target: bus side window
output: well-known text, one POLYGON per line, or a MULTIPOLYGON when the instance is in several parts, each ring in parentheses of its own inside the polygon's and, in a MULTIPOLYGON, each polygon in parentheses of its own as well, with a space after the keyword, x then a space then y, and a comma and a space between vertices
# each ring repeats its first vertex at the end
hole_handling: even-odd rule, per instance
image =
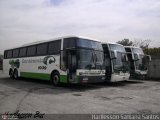
POLYGON ((7 58, 12 58, 12 50, 9 50, 7 53, 7 58))
POLYGON ((28 57, 33 56, 36 54, 36 46, 30 46, 29 48, 28 46, 27 52, 27 56, 30 56, 28 57))
POLYGON ((73 38, 75 37, 71 38, 65 38, 64 41, 63 45, 63 49, 76 47, 76 39, 78 38, 73 38))
POLYGON ((61 46, 61 40, 55 40, 57 41, 50 42, 49 45, 48 50, 48 54, 52 55, 53 53, 53 55, 58 54, 60 54, 61 46))
POLYGON ((4 59, 8 58, 7 57, 7 51, 5 51, 4 54, 4 59))
POLYGON ((19 49, 15 49, 14 51, 13 49, 13 58, 17 58, 19 55, 19 49))
POLYGON ((37 55, 43 55, 47 54, 47 43, 45 43, 37 45, 37 55))
POLYGON ((19 57, 25 57, 26 55, 27 48, 26 47, 24 48, 20 48, 19 55, 19 57))

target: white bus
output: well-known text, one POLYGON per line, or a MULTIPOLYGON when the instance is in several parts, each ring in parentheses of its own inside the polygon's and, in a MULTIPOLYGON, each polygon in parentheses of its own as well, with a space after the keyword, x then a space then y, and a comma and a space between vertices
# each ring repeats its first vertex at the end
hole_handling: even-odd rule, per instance
POLYGON ((130 70, 131 78, 145 79, 146 76, 148 71, 148 62, 151 61, 151 56, 149 55, 144 55, 144 53, 142 49, 138 47, 130 46, 125 46, 125 50, 126 50, 130 65, 130 70))
POLYGON ((128 80, 130 75, 129 70, 129 66, 126 52, 124 46, 120 44, 114 43, 103 43, 102 46, 103 46, 105 62, 104 61, 106 73, 105 75, 106 81, 112 81, 110 82, 121 81, 128 80))
POLYGON ((69 37, 65 37, 52 40, 48 41, 43 41, 26 45, 21 46, 16 48, 10 49, 4 51, 4 62, 3 64, 5 73, 6 72, 8 72, 10 77, 16 79, 19 77, 23 77, 40 79, 45 80, 50 80, 52 81, 54 85, 58 85, 60 83, 88 83, 101 82, 105 81, 105 69, 103 69, 103 59, 104 55, 102 46, 100 42, 93 40, 83 38, 81 37, 71 36, 69 37))

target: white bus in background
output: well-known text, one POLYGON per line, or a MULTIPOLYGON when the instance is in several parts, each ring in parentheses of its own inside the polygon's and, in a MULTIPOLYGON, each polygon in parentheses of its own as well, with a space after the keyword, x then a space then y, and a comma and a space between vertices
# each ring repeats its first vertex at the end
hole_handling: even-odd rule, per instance
POLYGON ((104 52, 104 61, 106 73, 105 75, 106 81, 110 81, 112 82, 117 81, 121 81, 128 80, 130 75, 129 70, 129 66, 126 52, 124 46, 116 43, 102 43, 103 48, 104 52))
POLYGON ((70 36, 72 37, 68 37, 58 38, 53 40, 47 41, 43 41, 26 45, 19 47, 11 49, 5 50, 4 53, 4 61, 3 65, 4 67, 4 71, 9 73, 10 77, 16 79, 19 77, 23 77, 40 79, 45 80, 50 80, 52 81, 54 85, 58 85, 60 83, 87 83, 104 82, 105 80, 105 71, 103 68, 103 59, 104 55, 103 50, 101 43, 95 40, 82 38, 83 37, 70 36))
POLYGON ((131 78, 145 79, 146 76, 148 71, 148 62, 151 61, 151 56, 149 55, 145 55, 142 49, 138 47, 130 46, 125 46, 125 49, 127 53, 128 58, 130 65, 130 70, 131 78))

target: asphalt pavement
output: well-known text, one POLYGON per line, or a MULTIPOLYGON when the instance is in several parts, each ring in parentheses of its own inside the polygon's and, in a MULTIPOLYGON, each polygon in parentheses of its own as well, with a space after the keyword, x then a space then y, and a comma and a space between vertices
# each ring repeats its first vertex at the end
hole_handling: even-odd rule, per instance
POLYGON ((18 111, 22 113, 34 113, 39 110, 41 113, 50 114, 89 114, 116 113, 114 114, 121 113, 138 113, 136 114, 143 113, 160 113, 160 81, 155 81, 131 80, 127 81, 112 83, 100 83, 96 84, 76 85, 66 85, 64 84, 59 87, 55 87, 49 82, 33 79, 26 79, 22 78, 17 80, 10 79, 8 75, 0 71, 0 113, 2 114, 6 112, 14 113, 14 112, 18 111))

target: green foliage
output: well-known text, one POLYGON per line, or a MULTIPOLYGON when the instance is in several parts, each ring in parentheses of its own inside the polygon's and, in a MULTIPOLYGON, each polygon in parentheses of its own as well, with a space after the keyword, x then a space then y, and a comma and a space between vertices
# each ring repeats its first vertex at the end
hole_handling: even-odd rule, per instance
POLYGON ((123 40, 116 42, 119 44, 121 44, 125 46, 132 46, 133 44, 133 42, 128 39, 123 39, 123 40))
POLYGON ((143 50, 145 54, 154 55, 160 55, 160 48, 147 48, 149 49, 146 48, 144 49, 143 50))
POLYGON ((15 60, 11 60, 10 59, 9 64, 13 67, 19 68, 20 67, 20 63, 19 59, 15 60))

